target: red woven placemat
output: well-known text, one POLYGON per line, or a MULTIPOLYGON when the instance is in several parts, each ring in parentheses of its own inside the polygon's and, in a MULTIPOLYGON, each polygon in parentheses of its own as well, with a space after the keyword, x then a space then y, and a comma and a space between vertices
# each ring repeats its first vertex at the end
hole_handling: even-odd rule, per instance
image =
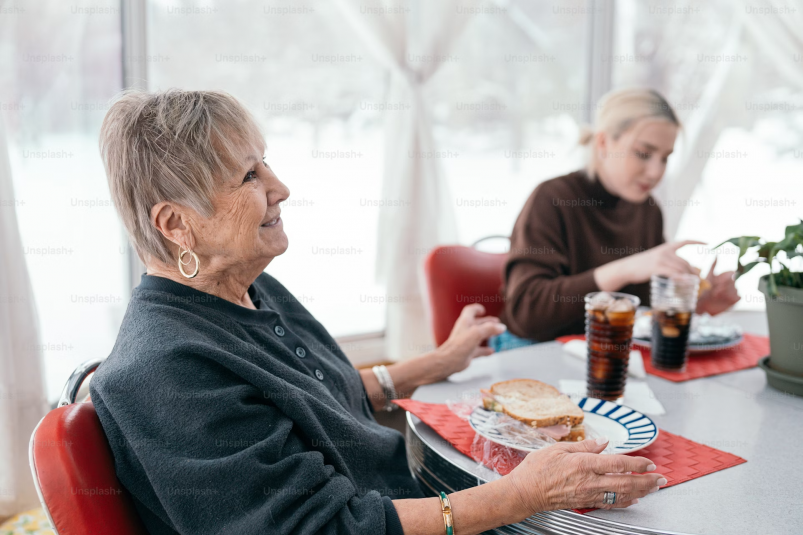
MULTIPOLYGON (((743 458, 687 439, 661 429, 655 443, 631 455, 649 458, 657 467, 655 471, 664 475, 667 481, 665 488, 747 462, 743 458)), ((433 404, 406 399, 393 401, 420 419, 460 452, 473 459, 477 459, 479 451, 472 454, 472 448, 481 451, 487 441, 481 436, 475 444, 475 433, 468 423, 456 415, 444 404, 433 404)), ((491 442, 498 463, 488 468, 494 469, 504 476, 514 469, 524 457, 524 453, 491 442)), ((585 513, 593 509, 584 509, 577 512, 585 513)))
MULTIPOLYGON (((644 366, 647 373, 675 382, 680 382, 752 368, 757 366, 759 360, 768 355, 770 350, 769 341, 767 337, 750 334, 745 334, 742 343, 735 347, 727 349, 712 351, 707 353, 693 354, 689 357, 685 371, 681 373, 658 370, 651 365, 650 349, 635 345, 634 348, 641 351, 644 361, 644 366)), ((562 343, 575 339, 582 340, 586 339, 583 335, 562 336, 556 340, 562 343)))

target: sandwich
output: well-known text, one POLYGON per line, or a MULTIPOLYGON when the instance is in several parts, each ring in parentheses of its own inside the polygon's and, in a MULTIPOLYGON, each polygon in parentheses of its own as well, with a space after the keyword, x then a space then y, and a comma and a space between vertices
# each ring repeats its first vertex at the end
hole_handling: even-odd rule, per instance
POLYGON ((557 441, 579 441, 585 439, 585 430, 583 424, 584 412, 566 396, 553 387, 540 381, 528 379, 517 379, 496 383, 487 390, 482 389, 484 409, 503 413, 530 426, 537 428, 539 432, 557 441))

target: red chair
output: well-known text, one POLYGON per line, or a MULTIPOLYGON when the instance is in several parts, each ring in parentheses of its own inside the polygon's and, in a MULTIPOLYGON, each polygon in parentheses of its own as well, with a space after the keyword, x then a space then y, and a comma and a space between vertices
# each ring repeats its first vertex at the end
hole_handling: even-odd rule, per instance
POLYGON ((424 270, 428 288, 429 300, 435 341, 438 346, 445 342, 462 310, 467 305, 474 302, 482 304, 486 310, 486 314, 498 316, 504 308, 504 297, 502 293, 503 277, 503 269, 508 254, 490 253, 463 246, 439 246, 431 251, 424 262, 424 270))
POLYGON ((111 450, 91 401, 75 403, 75 398, 85 378, 96 369, 102 360, 83 363, 71 376, 62 394, 58 407, 46 414, 34 430, 29 445, 29 458, 35 486, 42 506, 57 535, 84 535, 89 534, 108 535, 147 535, 147 531, 137 513, 131 497, 117 479, 111 450))

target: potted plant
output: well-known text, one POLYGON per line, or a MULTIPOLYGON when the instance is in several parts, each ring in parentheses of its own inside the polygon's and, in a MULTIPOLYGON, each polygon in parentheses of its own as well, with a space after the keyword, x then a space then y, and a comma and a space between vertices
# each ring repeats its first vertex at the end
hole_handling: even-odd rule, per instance
POLYGON ((769 265, 770 273, 760 279, 759 288, 765 296, 770 339, 771 354, 760 361, 759 365, 766 372, 768 384, 782 391, 803 396, 803 271, 792 271, 791 265, 794 258, 803 256, 803 219, 799 224, 786 227, 784 239, 777 242, 769 242, 754 236, 744 236, 730 239, 723 243, 731 243, 739 248, 737 278, 759 265, 769 265))

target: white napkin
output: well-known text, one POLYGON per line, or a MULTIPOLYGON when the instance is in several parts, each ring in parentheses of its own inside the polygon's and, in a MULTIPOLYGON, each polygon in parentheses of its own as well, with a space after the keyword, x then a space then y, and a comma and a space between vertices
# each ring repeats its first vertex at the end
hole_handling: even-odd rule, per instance
MULTIPOLYGON (((634 377, 642 379, 646 378, 646 372, 644 367, 642 353, 638 350, 633 349, 630 353, 628 368, 628 375, 634 377)), ((587 345, 585 341, 581 340, 572 340, 563 344, 564 351, 571 355, 586 361, 587 359, 587 345)))
MULTIPOLYGON (((634 380, 630 380, 626 382, 624 395, 621 404, 629 407, 645 414, 654 415, 661 415, 666 414, 664 407, 646 382, 634 380)), ((586 381, 582 380, 559 380, 559 390, 571 398, 576 401, 586 396, 586 381)))

